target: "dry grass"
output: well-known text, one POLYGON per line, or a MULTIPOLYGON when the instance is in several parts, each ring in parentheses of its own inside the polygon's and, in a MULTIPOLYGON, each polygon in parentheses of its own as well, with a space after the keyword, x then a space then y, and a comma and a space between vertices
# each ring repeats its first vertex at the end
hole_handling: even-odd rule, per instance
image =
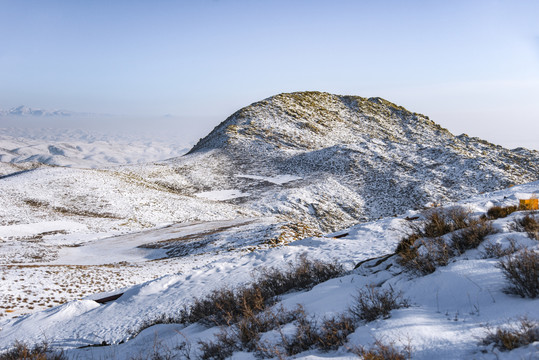
POLYGON ((495 232, 490 221, 485 218, 475 218, 471 216, 470 212, 462 208, 452 208, 448 209, 438 209, 432 210, 425 214, 425 220, 419 222, 411 223, 409 232, 400 242, 395 250, 399 256, 398 261, 406 270, 423 275, 431 274, 438 267, 447 265, 452 257, 459 255, 470 249, 476 248, 482 243, 486 236, 495 232), (450 240, 446 241, 443 236, 452 232, 450 240))
POLYGON ((525 346, 534 342, 539 341, 539 322, 524 317, 519 319, 518 323, 516 325, 505 327, 499 327, 495 329, 487 328, 487 335, 482 341, 483 346, 492 344, 496 347, 503 351, 509 351, 522 346, 525 346))
POLYGON ((514 212, 518 211, 518 206, 504 206, 506 207, 498 206, 493 206, 487 211, 486 215, 488 219, 493 220, 501 218, 504 218, 508 216, 514 212))
POLYGON ((457 254, 461 254, 468 250, 476 248, 482 243, 486 236, 495 233, 495 231, 492 226, 491 222, 481 219, 476 222, 474 222, 468 227, 456 232, 452 234, 451 239, 451 247, 455 250, 457 254))
POLYGON ((539 221, 538 217, 534 214, 528 214, 523 217, 516 219, 512 225, 513 230, 521 232, 526 232, 528 236, 532 239, 539 240, 539 221))
POLYGON ((407 345, 400 349, 397 348, 394 343, 384 343, 380 340, 376 340, 374 344, 371 348, 366 348, 361 346, 352 348, 349 350, 360 357, 364 360, 406 360, 411 359, 412 349, 410 345, 407 345))
POLYGON ((67 360, 67 357, 61 352, 54 351, 50 350, 47 343, 43 343, 30 347, 26 344, 21 342, 16 342, 11 350, 0 354, 0 360, 67 360))
POLYGON ((403 298, 401 293, 396 293, 392 288, 388 289, 382 289, 371 286, 360 290, 355 298, 355 301, 349 310, 352 315, 359 320, 368 322, 373 321, 379 318, 389 318, 391 310, 397 309, 410 306, 408 300, 403 298))
POLYGON ((506 292, 524 297, 535 298, 539 296, 539 254, 533 250, 523 249, 511 256, 508 256, 498 262, 498 266, 502 271, 505 277, 509 281, 509 285, 506 289, 506 292))

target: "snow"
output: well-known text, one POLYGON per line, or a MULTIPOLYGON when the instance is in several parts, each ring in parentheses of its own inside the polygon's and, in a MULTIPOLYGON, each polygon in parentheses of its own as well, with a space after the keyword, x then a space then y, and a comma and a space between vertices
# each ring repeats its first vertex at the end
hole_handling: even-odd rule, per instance
MULTIPOLYGON (((158 325, 148 328, 133 339, 131 333, 142 321, 164 314, 173 315, 194 298, 208 293, 213 289, 249 282, 251 272, 264 266, 283 267, 302 253, 321 260, 336 259, 350 270, 360 261, 392 253, 407 224, 404 218, 416 214, 412 210, 406 214, 362 224, 321 237, 308 238, 275 248, 260 248, 250 251, 216 252, 155 261, 151 261, 142 254, 129 258, 129 243, 134 248, 139 245, 165 240, 173 236, 186 236, 204 233, 234 225, 241 226, 240 218, 232 224, 221 222, 164 226, 140 232, 85 243, 78 257, 66 252, 57 259, 71 259, 73 263, 84 262, 84 256, 108 259, 96 262, 123 261, 148 268, 162 261, 159 271, 166 271, 167 275, 122 289, 123 294, 118 300, 101 305, 89 299, 72 301, 51 309, 0 322, 0 348, 5 349, 16 340, 34 342, 46 338, 52 346, 64 348, 68 357, 76 359, 107 358, 127 359, 133 356, 150 357, 152 349, 171 352, 182 358, 177 346, 185 342, 191 343, 191 356, 196 353, 198 340, 210 340, 219 328, 199 325, 158 325), (104 342, 117 345, 79 349, 79 347, 104 342), (349 234, 335 239, 331 236, 349 234)), ((494 327, 507 324, 524 315, 534 319, 538 317, 539 299, 525 299, 504 293, 505 279, 496 265, 497 259, 483 259, 480 246, 478 250, 470 250, 429 275, 419 277, 398 270, 391 257, 375 267, 363 267, 320 284, 309 290, 285 294, 277 305, 292 308, 301 303, 309 315, 319 320, 346 312, 359 288, 375 284, 401 292, 411 303, 411 307, 392 311, 390 319, 381 319, 360 326, 348 338, 348 344, 369 346, 377 339, 392 340, 398 348, 410 342, 414 359, 451 359, 460 358, 497 359, 535 358, 539 350, 538 343, 503 354, 495 349, 478 346, 479 339, 485 335, 486 324, 494 327)), ((519 194, 539 191, 539 181, 465 200, 460 203, 479 214, 493 204, 514 204, 519 194)), ((495 220, 493 225, 502 232, 490 236, 488 240, 503 243, 511 239, 538 252, 539 243, 513 231, 509 224, 522 213, 514 213, 507 218, 495 220)), ((312 350, 296 355, 296 359, 356 359, 343 348, 327 353, 312 350)), ((253 359, 253 353, 235 353, 232 359, 253 359)), ((268 341, 277 341, 280 337, 274 331, 263 335, 268 341)), ((295 325, 289 324, 282 328, 283 333, 293 332, 295 325)), ((244 225, 247 232, 254 231, 251 225, 244 225)))
POLYGON ((234 199, 249 196, 251 195, 249 193, 245 193, 240 190, 234 189, 229 189, 227 190, 219 190, 211 191, 196 193, 195 196, 201 198, 217 201, 222 201, 234 199))
MULTIPOLYGON (((403 271, 392 255, 408 224, 406 217, 416 216, 421 205, 429 202, 451 206, 456 198, 478 216, 494 205, 513 205, 539 191, 539 181, 489 193, 509 184, 536 179, 538 152, 511 151, 464 136, 456 138, 420 114, 410 113, 380 100, 317 94, 276 96, 244 109, 226 120, 188 155, 151 164, 142 163, 179 155, 183 147, 137 139, 97 138, 87 134, 34 134, 0 130, 0 352, 18 341, 33 343, 45 340, 74 359, 152 357, 152 349, 186 358, 177 345, 190 344, 192 357, 199 351, 198 341, 211 340, 220 328, 200 325, 155 325, 134 336, 144 321, 177 314, 184 307, 216 288, 238 286, 251 280, 254 272, 265 267, 285 267, 303 253, 314 259, 339 261, 349 272, 312 288, 283 295, 276 305, 294 309, 299 303, 315 321, 346 312, 358 290, 373 285, 402 292, 413 306, 393 311, 390 318, 360 325, 341 349, 325 353, 314 349, 295 356, 299 359, 352 358, 346 346, 369 346, 377 339, 394 341, 397 346, 412 345, 414 359, 451 358, 503 359, 532 358, 538 353, 538 343, 506 353, 477 345, 487 326, 507 325, 523 314, 536 319, 539 300, 522 299, 502 292, 506 284, 495 259, 483 259, 483 246, 463 254, 430 275, 419 277, 403 271), (114 294, 122 296, 103 305, 95 301, 114 294), (105 343, 111 346, 81 348, 105 343), (359 261, 368 262, 354 270, 359 261)), ((538 242, 517 231, 510 225, 520 212, 492 224, 501 232, 489 236, 488 240, 506 247, 512 242, 538 252, 538 242)), ((279 330, 262 334, 264 341, 280 342, 279 330)), ((253 359, 253 353, 236 352, 232 359, 253 359)), ((292 323, 282 326, 283 334, 292 334, 297 327, 292 323)))
POLYGON ((0 238, 21 237, 28 237, 50 232, 73 231, 84 231, 88 229, 85 225, 71 221, 59 220, 61 221, 47 221, 28 224, 21 224, 0 226, 0 238))
POLYGON ((281 185, 294 181, 302 179, 301 177, 288 174, 284 174, 276 176, 268 177, 270 176, 247 175, 244 175, 240 174, 235 177, 257 180, 266 181, 272 183, 272 184, 281 185))
POLYGON ((142 136, 128 135, 112 135, 89 131, 66 129, 40 129, 0 128, 0 162, 16 164, 39 163, 61 166, 81 168, 101 168, 107 166, 114 166, 126 164, 135 164, 168 159, 182 155, 186 153, 190 144, 178 144, 174 139, 149 139, 142 136))

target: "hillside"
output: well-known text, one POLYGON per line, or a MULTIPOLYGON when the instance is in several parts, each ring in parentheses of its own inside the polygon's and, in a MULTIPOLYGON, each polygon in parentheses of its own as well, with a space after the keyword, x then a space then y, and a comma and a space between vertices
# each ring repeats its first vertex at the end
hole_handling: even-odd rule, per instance
MULTIPOLYGON (((5 277, 15 282, 2 282, 0 305, 7 309, 3 316, 14 317, 98 292, 108 292, 149 280, 167 273, 184 270, 178 259, 195 254, 202 265, 222 253, 240 253, 284 245, 307 237, 338 230, 352 225, 427 207, 433 203, 446 203, 482 193, 537 179, 539 172, 539 152, 522 149, 509 150, 464 135, 454 136, 427 118, 381 99, 331 95, 322 93, 295 93, 277 95, 239 110, 198 143, 187 155, 156 163, 89 169, 41 165, 36 168, 31 162, 0 163, 0 266, 5 277), (119 254, 111 261, 107 251, 109 243, 120 244, 119 254), (86 249, 105 256, 84 258, 86 249), (70 279, 91 278, 82 286, 70 279), (135 250, 128 246, 129 242, 137 243, 135 250), (28 302, 13 301, 19 296, 28 302), (160 233, 157 239, 147 233, 160 233), (81 264, 69 260, 73 255, 81 264)), ((145 153, 144 144, 122 148, 110 139, 110 148, 123 157, 133 151, 145 153)), ((63 141, 54 134, 46 139, 40 134, 41 141, 63 141)), ((96 151, 89 162, 101 159, 101 151, 96 151)), ((40 145, 32 148, 49 151, 40 145)))
MULTIPOLYGON (((409 228, 409 218, 422 218, 428 214, 410 211, 403 215, 362 224, 326 236, 302 239, 287 246, 243 252, 223 252, 210 255, 191 254, 175 260, 175 267, 169 262, 167 272, 156 279, 115 292, 123 296, 104 304, 94 301, 107 295, 96 295, 16 319, 0 322, 0 349, 6 349, 17 340, 31 344, 46 340, 53 349, 64 349, 69 359, 198 358, 209 353, 203 344, 220 344, 216 351, 221 359, 231 354, 233 359, 252 359, 264 357, 259 350, 264 347, 275 358, 282 358, 291 352, 296 359, 355 359, 353 352, 363 346, 367 349, 376 348, 376 340, 404 354, 409 350, 413 359, 451 359, 462 358, 487 359, 530 359, 537 355, 537 335, 531 335, 532 342, 508 351, 486 339, 493 329, 517 329, 521 316, 527 316, 532 332, 537 333, 537 312, 538 300, 507 293, 508 282, 498 265, 504 254, 519 255, 526 248, 537 255, 537 232, 533 236, 513 226, 529 213, 520 211, 490 221, 492 228, 479 247, 453 254, 447 263, 426 274, 411 271, 401 264, 394 252, 399 241, 409 228), (197 322, 177 323, 183 309, 216 289, 241 289, 241 285, 253 281, 253 275, 270 268, 283 272, 293 268, 290 264, 301 263, 301 254, 322 261, 336 260, 346 271, 313 287, 291 289, 270 305, 269 310, 276 318, 283 314, 290 314, 301 305, 306 317, 300 312, 259 332, 254 347, 249 351, 249 344, 234 343, 239 324, 218 327, 209 320, 197 322), (378 291, 396 293, 407 303, 404 307, 392 309, 385 317, 356 320, 337 346, 324 350, 310 341, 308 337, 330 319, 341 319, 369 286, 378 291), (290 348, 294 340, 302 337, 304 342, 290 348), (224 330, 229 338, 223 338, 224 330)), ((481 195, 453 204, 468 210, 475 219, 493 206, 508 206, 517 204, 519 198, 527 198, 539 190, 539 181, 505 190, 481 195)), ((126 243, 112 242, 108 248, 108 257, 123 259, 126 243)), ((443 236, 444 241, 451 243, 460 232, 456 231, 443 236)), ((86 260, 101 253, 89 247, 85 253, 86 260)), ((161 238, 164 232, 146 232, 144 237, 161 238)), ((161 262, 147 262, 149 267, 161 262)), ((48 275, 36 272, 35 277, 48 275)), ((132 263, 130 271, 137 272, 132 263)))
POLYGON ((330 231, 353 223, 401 213, 410 208, 421 208, 430 203, 443 203, 472 195, 538 179, 539 169, 539 152, 520 148, 512 151, 466 135, 455 136, 423 115, 414 113, 380 98, 364 98, 356 96, 341 96, 315 92, 303 92, 277 95, 243 108, 232 115, 196 144, 187 155, 155 166, 135 167, 122 169, 188 196, 212 196, 208 191, 226 191, 232 195, 224 200, 261 212, 302 222, 316 229, 330 231))

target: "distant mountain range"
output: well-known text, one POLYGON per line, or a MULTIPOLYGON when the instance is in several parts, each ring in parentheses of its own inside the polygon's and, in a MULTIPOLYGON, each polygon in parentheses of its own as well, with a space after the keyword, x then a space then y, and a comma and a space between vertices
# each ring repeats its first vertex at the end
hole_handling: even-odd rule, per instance
POLYGON ((81 115, 81 113, 76 113, 71 111, 63 110, 49 110, 45 109, 33 108, 23 105, 22 105, 6 110, 0 109, 0 116, 32 116, 36 117, 49 116, 57 116, 55 117, 61 116, 61 117, 77 115, 81 115))

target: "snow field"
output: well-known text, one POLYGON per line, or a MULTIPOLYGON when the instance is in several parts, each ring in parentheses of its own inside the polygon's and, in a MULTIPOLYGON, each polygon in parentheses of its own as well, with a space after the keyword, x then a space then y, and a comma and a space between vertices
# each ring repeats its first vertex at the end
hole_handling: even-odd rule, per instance
MULTIPOLYGON (((172 316, 196 297, 204 296, 214 289, 249 282, 253 271, 265 266, 283 267, 305 252, 314 259, 327 260, 336 259, 350 270, 360 261, 392 253, 407 226, 406 218, 417 214, 411 211, 399 217, 388 218, 355 226, 324 237, 314 237, 296 241, 281 247, 216 253, 172 259, 134 263, 148 273, 157 273, 150 267, 158 263, 169 263, 170 269, 160 266, 160 274, 170 274, 122 290, 125 294, 115 301, 100 306, 92 300, 73 301, 48 310, 1 322, 0 338, 4 349, 17 340, 36 342, 46 337, 51 345, 64 348, 71 359, 109 358, 122 359, 149 353, 155 348, 162 352, 168 351, 180 358, 183 350, 175 349, 178 345, 189 343, 193 357, 198 351, 197 341, 209 341, 220 328, 195 324, 185 327, 181 325, 161 325, 150 327, 133 339, 133 333, 144 321, 154 319, 164 314, 172 316), (104 342, 113 346, 76 349, 85 345, 104 342)), ((376 339, 394 343, 398 348, 410 343, 414 359, 452 359, 459 358, 496 359, 534 358, 538 352, 538 343, 509 352, 501 352, 491 347, 477 345, 485 334, 487 325, 494 327, 510 323, 522 315, 538 320, 539 299, 526 299, 504 293, 507 282, 497 266, 497 259, 484 259, 484 242, 480 247, 453 258, 449 264, 426 276, 417 276, 403 271, 395 262, 395 255, 377 263, 373 260, 344 276, 324 282, 307 291, 299 291, 284 295, 278 304, 290 309, 301 304, 309 316, 319 320, 345 312, 353 302, 357 290, 374 284, 384 289, 394 289, 410 300, 411 307, 392 311, 390 318, 361 324, 348 338, 348 346, 371 346, 376 339)), ((460 203, 479 215, 493 205, 508 205, 516 203, 518 198, 539 191, 539 181, 489 194, 483 194, 460 203)), ((535 251, 539 251, 539 243, 511 229, 510 223, 523 213, 518 212, 493 222, 493 226, 502 232, 489 236, 487 240, 507 245, 512 240, 535 251)), ((296 359, 355 358, 342 346, 339 350, 328 353, 312 350, 296 355, 296 359)), ((281 336, 277 330, 261 335, 268 343, 278 343, 281 336)), ((253 359, 254 353, 235 353, 234 359, 253 359)), ((283 334, 292 334, 296 326, 292 323, 282 327, 283 334)))

